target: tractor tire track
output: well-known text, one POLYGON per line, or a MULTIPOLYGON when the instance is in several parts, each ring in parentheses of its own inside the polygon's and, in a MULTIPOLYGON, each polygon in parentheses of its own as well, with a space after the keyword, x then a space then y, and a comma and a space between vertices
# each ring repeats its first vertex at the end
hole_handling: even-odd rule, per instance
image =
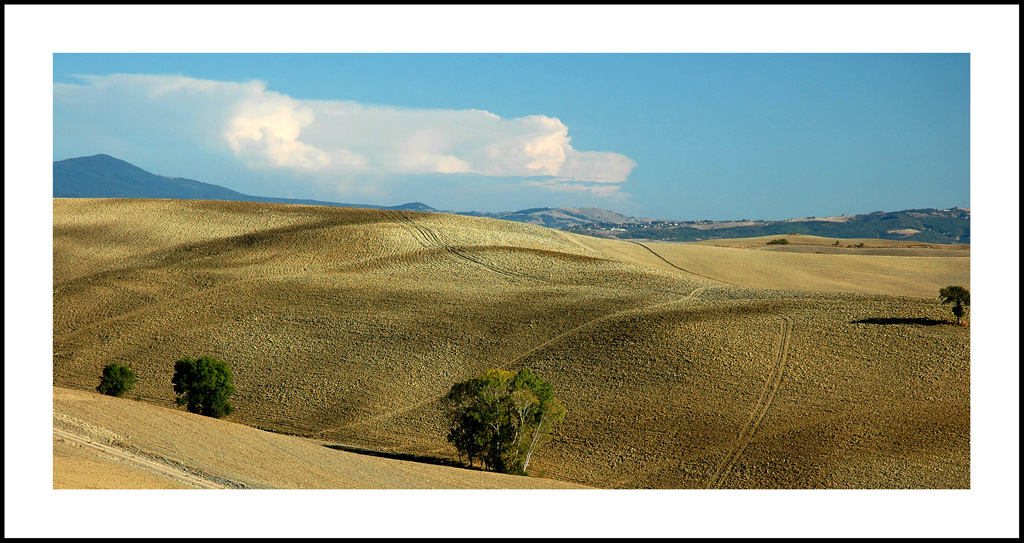
POLYGON ((642 243, 630 240, 623 240, 640 246, 646 249, 667 264, 683 272, 703 278, 732 286, 739 286, 723 280, 700 274, 680 267, 671 262, 655 251, 642 243))
POLYGON ((421 245, 428 249, 443 249, 454 256, 485 268, 498 274, 506 276, 512 279, 529 279, 544 282, 549 282, 545 278, 506 269, 469 254, 465 249, 447 244, 430 228, 420 224, 407 215, 398 211, 391 211, 392 216, 395 217, 397 223, 411 229, 413 235, 421 245))
POLYGON ((792 329, 792 321, 787 317, 783 317, 784 321, 781 330, 780 339, 773 355, 773 360, 769 375, 760 396, 728 454, 720 461, 706 488, 720 488, 758 429, 773 401, 776 396, 786 362, 788 350, 792 329))
MULTIPOLYGON (((665 302, 622 310, 596 317, 549 339, 542 343, 533 347, 509 361, 504 363, 495 365, 494 367, 503 368, 511 365, 579 331, 598 322, 633 312, 654 309, 673 304, 696 297, 696 296, 707 287, 698 287, 683 297, 665 302)), ((440 399, 436 397, 431 397, 422 401, 414 403, 398 409, 369 417, 347 424, 344 428, 349 428, 400 414, 440 399)))
POLYGON ((696 297, 699 292, 703 291, 707 287, 697 287, 688 294, 680 298, 655 304, 633 308, 626 309, 597 317, 563 333, 559 334, 544 342, 532 348, 503 365, 511 365, 563 339, 568 336, 577 332, 600 321, 605 320, 629 313, 645 310, 655 309, 696 297))
MULTIPOLYGON (((510 278, 512 280, 527 279, 545 282, 551 282, 540 277, 504 269, 468 254, 465 250, 445 244, 434 231, 417 223, 412 219, 400 212, 389 210, 389 215, 395 218, 396 222, 409 228, 417 242, 429 251, 416 255, 388 255, 345 264, 333 271, 342 273, 382 264, 390 260, 412 258, 436 251, 442 251, 510 278)), ((218 284, 210 287, 193 289, 173 297, 145 305, 136 309, 97 320, 85 323, 70 331, 54 335, 53 340, 55 344, 74 338, 104 325, 143 315, 182 302, 221 291, 230 287, 275 279, 283 279, 306 276, 306 272, 268 273, 257 277, 248 277, 218 284)), ((311 225, 302 225, 290 227, 287 231, 310 230, 333 227, 338 225, 328 222, 311 225)), ((289 260, 295 254, 278 254, 272 260, 293 262, 289 267, 301 269, 301 265, 289 260)), ((145 268, 140 267, 132 270, 117 270, 99 275, 137 271, 145 268)), ((83 282, 86 278, 78 278, 74 282, 83 282)), ((156 266, 166 266, 164 262, 156 266)), ((63 288, 63 284, 56 287, 63 288)))
MULTIPOLYGON (((207 489, 222 489, 230 487, 216 481, 214 477, 203 473, 189 470, 183 467, 175 467, 146 457, 118 447, 96 442, 85 436, 76 434, 54 427, 54 437, 83 447, 113 458, 118 461, 124 462, 151 473, 168 477, 175 480, 195 487, 207 489)), ((232 484, 233 487, 242 487, 242 485, 232 484)))

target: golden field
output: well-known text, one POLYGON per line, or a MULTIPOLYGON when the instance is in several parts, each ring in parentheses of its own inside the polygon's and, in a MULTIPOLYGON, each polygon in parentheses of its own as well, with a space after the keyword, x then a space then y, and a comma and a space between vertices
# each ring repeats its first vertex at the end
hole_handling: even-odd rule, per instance
POLYGON ((728 245, 606 241, 519 223, 434 213, 212 201, 53 199, 53 316, 54 488, 155 488, 212 485, 253 488, 970 488, 970 328, 951 325, 952 313, 935 299, 939 288, 955 283, 970 288, 970 249, 907 247, 826 248, 834 238, 768 247, 758 239, 728 245), (442 465, 455 459, 437 403, 453 384, 493 367, 515 369, 525 366, 552 383, 569 413, 549 444, 533 457, 530 477, 511 477, 442 465), (230 364, 236 384, 235 412, 224 420, 200 418, 175 408, 171 379, 174 361, 184 356, 213 356, 230 364), (104 398, 94 392, 104 365, 115 361, 133 367, 139 380, 129 399, 104 398), (71 434, 198 476, 183 479, 75 442, 71 434), (245 450, 245 464, 232 460, 235 446, 245 450))

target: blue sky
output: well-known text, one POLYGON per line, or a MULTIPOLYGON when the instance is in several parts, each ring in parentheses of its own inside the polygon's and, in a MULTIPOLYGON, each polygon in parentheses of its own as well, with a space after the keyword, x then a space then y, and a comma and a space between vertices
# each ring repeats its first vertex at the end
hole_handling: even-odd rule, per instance
POLYGON ((419 200, 440 209, 499 211, 541 206, 598 206, 637 216, 686 219, 781 219, 927 207, 970 206, 970 54, 962 53, 858 54, 552 53, 143 54, 54 54, 54 160, 105 152, 161 175, 193 178, 250 194, 390 205, 419 200))

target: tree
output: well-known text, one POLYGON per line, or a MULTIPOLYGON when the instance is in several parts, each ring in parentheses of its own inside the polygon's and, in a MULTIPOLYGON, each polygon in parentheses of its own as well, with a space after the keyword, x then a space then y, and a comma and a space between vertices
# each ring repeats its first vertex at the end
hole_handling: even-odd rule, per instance
POLYGON ((499 369, 491 369, 481 376, 454 384, 444 399, 445 413, 449 423, 448 441, 457 448, 460 457, 467 456, 470 467, 477 458, 486 469, 506 473, 525 474, 533 454, 549 438, 554 425, 565 418, 565 409, 554 395, 553 387, 526 367, 515 373, 499 369))
POLYGON ((939 296, 942 304, 950 303, 954 304, 952 308, 952 312, 956 317, 958 326, 961 322, 961 319, 966 312, 965 307, 970 305, 970 294, 968 290, 960 286, 951 285, 940 289, 939 296))
POLYGON ((189 412, 217 418, 229 415, 234 409, 227 400, 235 393, 230 369, 227 364, 208 356, 195 359, 186 357, 177 361, 172 379, 177 405, 185 405, 189 412))
POLYGON ((115 362, 107 365, 103 370, 100 384, 97 387, 97 391, 103 394, 118 397, 122 397, 126 394, 131 391, 134 386, 136 378, 134 372, 129 367, 121 365, 115 362))

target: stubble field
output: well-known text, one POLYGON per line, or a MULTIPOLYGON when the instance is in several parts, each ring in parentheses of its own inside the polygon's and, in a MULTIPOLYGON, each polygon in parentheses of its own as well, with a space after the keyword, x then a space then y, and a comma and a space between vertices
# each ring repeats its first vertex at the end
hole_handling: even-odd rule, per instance
MULTIPOLYGON (((887 248, 885 254, 782 252, 749 248, 600 240, 512 222, 427 213, 206 201, 54 199, 54 471, 74 460, 56 434, 61 414, 119 435, 95 410, 77 412, 57 399, 94 390, 104 365, 114 361, 131 366, 139 378, 131 400, 93 399, 137 405, 123 416, 130 426, 164 428, 148 421, 174 406, 170 381, 175 359, 211 355, 230 364, 236 381, 235 412, 224 421, 188 419, 190 424, 240 424, 268 439, 302 439, 320 452, 340 453, 324 445, 376 451, 370 460, 417 459, 441 463, 455 460, 437 402, 453 384, 493 367, 529 368, 551 382, 569 414, 529 467, 538 484, 615 488, 970 488, 970 328, 951 325, 950 307, 937 304, 938 289, 951 283, 969 287, 969 256, 921 256, 923 248, 887 248)), ((252 487, 314 488, 300 478, 259 468, 234 471, 188 447, 198 431, 144 445, 115 439, 119 445, 252 487)), ((344 477, 381 488, 419 488, 413 477, 365 461, 344 477)), ((289 464, 252 454, 251 464, 286 471, 289 464)), ((475 479, 454 477, 446 486, 491 488, 475 479)), ((495 474, 417 463, 474 477, 495 474)), ((120 486, 156 488, 157 483, 138 480, 120 486)), ((195 436, 196 446, 217 448, 195 436)))

